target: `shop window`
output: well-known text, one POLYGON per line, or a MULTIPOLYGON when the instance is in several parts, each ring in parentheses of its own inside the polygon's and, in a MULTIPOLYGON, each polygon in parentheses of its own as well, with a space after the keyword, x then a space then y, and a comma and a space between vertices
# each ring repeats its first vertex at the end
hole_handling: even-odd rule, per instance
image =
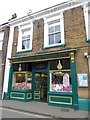
POLYGON ((70 67, 70 60, 68 59, 64 59, 62 60, 54 60, 50 62, 50 91, 57 92, 72 92, 72 88, 71 75, 70 70, 71 72, 70 67))
POLYGON ((32 86, 32 73, 30 72, 14 72, 13 75, 12 88, 15 89, 28 90, 30 90, 32 86))

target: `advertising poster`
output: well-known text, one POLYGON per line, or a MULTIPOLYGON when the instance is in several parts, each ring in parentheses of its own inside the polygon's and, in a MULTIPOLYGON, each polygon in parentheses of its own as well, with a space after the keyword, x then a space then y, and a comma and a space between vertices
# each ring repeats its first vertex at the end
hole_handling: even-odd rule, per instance
POLYGON ((88 78, 87 74, 79 74, 77 75, 78 81, 78 86, 81 87, 88 87, 88 78))

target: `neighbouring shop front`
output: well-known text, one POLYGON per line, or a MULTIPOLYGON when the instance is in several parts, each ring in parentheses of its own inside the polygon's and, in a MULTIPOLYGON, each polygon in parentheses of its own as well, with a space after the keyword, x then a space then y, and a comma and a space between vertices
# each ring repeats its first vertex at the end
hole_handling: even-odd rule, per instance
POLYGON ((40 54, 35 56, 21 57, 14 57, 10 59, 10 63, 11 63, 9 76, 8 91, 8 95, 9 93, 8 99, 18 100, 25 101, 37 101, 46 102, 50 105, 61 106, 67 107, 71 107, 77 109, 78 109, 78 98, 77 89, 76 70, 75 55, 76 50, 67 50, 69 51, 54 52, 46 54, 40 54))

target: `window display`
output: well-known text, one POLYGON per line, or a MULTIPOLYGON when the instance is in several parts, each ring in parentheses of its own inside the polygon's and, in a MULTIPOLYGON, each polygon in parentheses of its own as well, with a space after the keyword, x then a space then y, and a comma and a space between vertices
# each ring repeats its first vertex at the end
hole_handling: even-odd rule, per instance
POLYGON ((12 88, 15 89, 21 89, 26 90, 31 89, 32 73, 30 72, 14 72, 13 77, 12 88))
POLYGON ((64 72, 56 71, 52 71, 54 72, 50 72, 50 91, 59 92, 71 92, 72 90, 71 79, 70 72, 64 72))
POLYGON ((70 67, 70 58, 65 58, 67 59, 63 59, 59 60, 61 59, 55 60, 50 61, 50 91, 59 92, 71 92, 72 90, 71 75, 70 70, 71 72, 70 67))

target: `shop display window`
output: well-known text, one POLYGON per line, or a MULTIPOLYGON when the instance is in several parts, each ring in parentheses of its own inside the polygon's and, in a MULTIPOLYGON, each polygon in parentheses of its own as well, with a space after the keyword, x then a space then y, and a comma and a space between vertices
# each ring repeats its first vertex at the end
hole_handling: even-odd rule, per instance
POLYGON ((15 89, 29 90, 31 89, 32 85, 32 73, 30 72, 14 72, 13 75, 12 88, 15 89))
POLYGON ((70 70, 71 72, 70 67, 70 60, 68 57, 67 59, 57 60, 52 60, 50 63, 50 91, 59 92, 72 92, 72 86, 71 78, 71 74, 70 70))
POLYGON ((59 92, 72 92, 72 90, 71 77, 70 72, 66 72, 56 71, 52 71, 54 72, 50 72, 50 91, 59 92))

